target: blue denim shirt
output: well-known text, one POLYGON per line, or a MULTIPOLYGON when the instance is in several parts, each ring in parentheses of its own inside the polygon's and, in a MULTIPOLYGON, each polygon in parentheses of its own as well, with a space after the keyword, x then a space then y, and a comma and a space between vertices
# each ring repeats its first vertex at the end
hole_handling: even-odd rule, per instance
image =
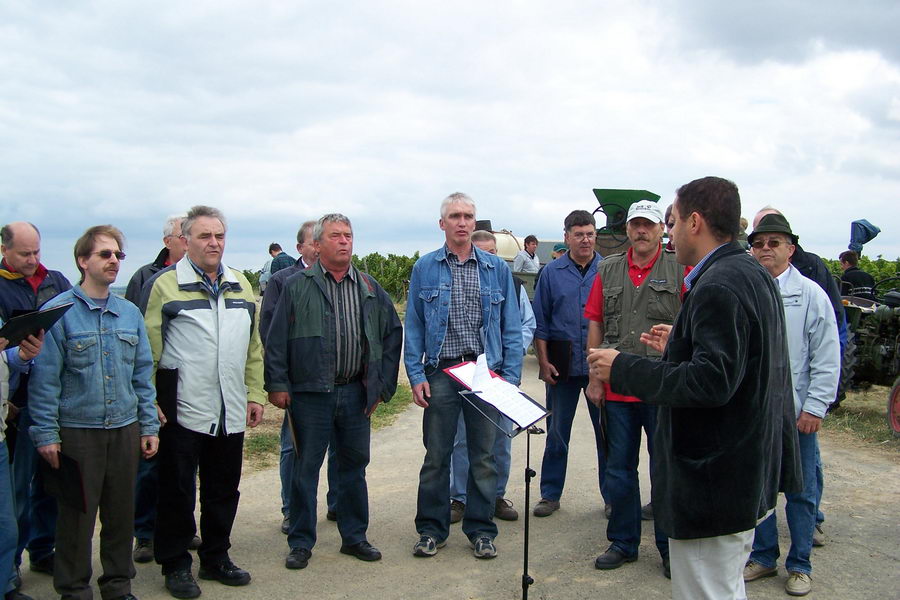
POLYGON ((533 301, 533 305, 537 326, 534 337, 543 340, 570 340, 572 344, 572 358, 569 372, 570 376, 578 376, 589 375, 586 360, 586 351, 588 332, 588 321, 584 316, 584 309, 593 284, 601 257, 596 251, 590 266, 584 276, 567 253, 546 265, 537 284, 533 301))
MULTIPOLYGON (((421 257, 414 266, 411 277, 405 322, 404 363, 411 386, 426 381, 426 368, 429 374, 436 368, 447 329, 452 279, 445 246, 421 257)), ((483 315, 483 324, 480 332, 489 368, 500 374, 509 382, 518 385, 521 379, 522 357, 522 326, 515 289, 510 269, 503 260, 473 246, 478 265, 483 315)))
POLYGON ((30 429, 31 438, 37 447, 60 442, 59 428, 114 429, 139 421, 141 435, 158 435, 159 423, 155 406, 156 394, 152 381, 153 361, 142 315, 135 304, 110 294, 106 308, 96 307, 79 285, 45 303, 45 308, 71 302, 75 303, 46 334, 42 350, 35 360, 29 383, 29 407, 34 424, 30 429))

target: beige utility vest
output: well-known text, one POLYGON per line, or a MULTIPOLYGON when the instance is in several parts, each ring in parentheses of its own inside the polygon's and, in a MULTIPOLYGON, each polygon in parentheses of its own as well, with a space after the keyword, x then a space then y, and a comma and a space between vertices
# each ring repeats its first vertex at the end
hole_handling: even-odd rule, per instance
POLYGON ((603 286, 604 339, 601 348, 611 348, 643 356, 657 357, 661 354, 640 342, 640 334, 649 331, 651 326, 662 323, 672 325, 681 304, 681 292, 684 276, 684 266, 676 262, 674 252, 663 249, 646 279, 639 287, 635 287, 628 274, 628 261, 626 253, 618 253, 604 258, 599 264, 597 270, 603 286))

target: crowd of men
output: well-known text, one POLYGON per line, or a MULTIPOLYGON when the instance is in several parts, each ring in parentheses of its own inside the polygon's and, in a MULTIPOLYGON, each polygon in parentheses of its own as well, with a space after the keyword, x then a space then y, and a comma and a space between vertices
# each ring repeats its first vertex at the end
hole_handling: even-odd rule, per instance
MULTIPOLYGON (((200 205, 165 221, 160 255, 134 273, 124 299, 109 292, 125 257, 123 232, 107 224, 88 228, 73 247, 80 280, 75 286, 40 263, 40 232, 24 221, 2 226, 0 319, 44 307, 71 306, 52 327, 8 349, 0 338, 3 423, 0 446, 0 492, 0 575, 7 600, 24 600, 20 564, 27 547, 31 571, 49 573, 62 598, 91 599, 91 545, 98 511, 102 522, 99 588, 104 600, 130 599, 136 561, 160 564, 165 588, 175 598, 195 598, 202 592, 191 570, 196 549, 199 578, 231 586, 248 585, 252 575, 230 560, 231 534, 238 507, 244 434, 262 420, 266 401, 284 411, 280 458, 282 531, 287 537, 286 569, 306 569, 316 545, 318 472, 328 454, 327 520, 336 521, 343 553, 367 562, 383 558, 368 538, 369 510, 366 470, 370 455, 370 416, 396 392, 401 353, 415 404, 422 408, 424 457, 419 476, 413 556, 431 558, 445 545, 457 521, 478 559, 497 557, 497 520, 519 517, 506 495, 513 425, 494 408, 462 399, 462 384, 444 370, 484 354, 488 368, 512 384, 521 383, 523 359, 532 343, 546 391, 547 433, 534 516, 547 518, 561 509, 573 421, 583 395, 595 436, 598 492, 606 515, 609 546, 595 560, 596 569, 611 570, 638 559, 642 519, 654 519, 655 543, 675 598, 745 598, 744 582, 775 575, 779 549, 774 509, 778 492, 784 492, 792 545, 785 561, 787 594, 804 595, 811 590, 811 549, 821 520, 822 470, 816 434, 835 393, 846 327, 836 286, 818 256, 803 251, 786 218, 774 208, 760 211, 743 248, 738 188, 726 179, 707 177, 683 185, 666 213, 653 201, 638 201, 627 213, 628 251, 603 258, 595 249, 596 223, 588 211, 574 210, 563 219, 564 243, 543 266, 536 256, 537 239, 530 235, 512 267, 496 255, 498 242, 490 232, 475 231, 476 203, 464 193, 450 194, 439 206, 442 247, 422 256, 413 267, 403 327, 391 299, 375 279, 352 265, 354 236, 350 219, 334 212, 300 225, 296 261, 274 243, 269 249, 273 264, 260 307, 244 274, 223 262, 228 226, 220 210, 200 205), (74 459, 80 468, 85 504, 80 508, 46 494, 44 484, 74 459), (643 430, 649 450, 652 504, 642 507, 637 466, 643 430), (533 302, 513 270, 537 274, 533 302), (200 523, 193 517, 199 487, 200 523)), ((866 285, 850 271, 856 289, 866 285)))

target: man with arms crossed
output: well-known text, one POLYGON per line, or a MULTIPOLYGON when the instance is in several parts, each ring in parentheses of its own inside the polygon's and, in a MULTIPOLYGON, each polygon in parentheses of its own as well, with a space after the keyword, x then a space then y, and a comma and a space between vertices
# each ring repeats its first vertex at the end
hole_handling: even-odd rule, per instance
POLYGON ((676 256, 679 263, 695 266, 685 279, 687 293, 670 334, 666 325, 655 326, 641 338, 663 353, 661 361, 604 348, 590 351, 591 375, 610 383, 611 392, 636 396, 647 402, 660 405, 655 443, 652 496, 655 520, 669 537, 673 595, 674 600, 737 600, 746 598, 742 571, 751 547, 754 527, 775 508, 779 485, 791 492, 800 489, 797 440, 783 312, 779 292, 772 278, 735 240, 739 230, 740 199, 737 187, 726 179, 708 177, 687 183, 678 190, 673 211, 676 256))
MULTIPOLYGON (((459 414, 463 414, 466 424, 469 470, 466 508, 461 528, 473 546, 476 558, 488 559, 496 556, 495 538, 498 529, 492 518, 495 502, 497 471, 492 452, 496 427, 458 394, 462 387, 442 370, 465 361, 473 361, 484 352, 488 367, 516 386, 521 378, 522 352, 521 322, 511 272, 503 260, 473 246, 470 237, 475 227, 475 203, 467 194, 455 193, 442 200, 439 224, 445 235, 446 245, 421 257, 414 266, 411 277, 406 317, 404 359, 415 403, 425 409, 423 419, 423 442, 427 451, 420 473, 417 504, 416 529, 420 536, 413 549, 414 556, 431 557, 446 543, 450 526, 449 484, 449 466, 459 414)), ((484 412, 496 420, 497 410, 484 404, 484 412)))
POLYGON ((196 532, 194 512, 196 494, 195 473, 199 472, 201 515, 200 577, 233 586, 247 585, 252 577, 229 558, 230 536, 238 504, 245 427, 255 427, 263 417, 262 361, 261 346, 257 325, 256 301, 249 283, 241 272, 222 263, 227 226, 221 211, 208 206, 195 206, 188 212, 181 226, 188 252, 178 263, 156 274, 145 286, 142 303, 154 361, 159 401, 167 421, 162 429, 159 459, 159 499, 154 540, 154 557, 161 566, 167 589, 175 598, 195 598, 202 592, 191 574, 192 557, 187 550, 196 532))
MULTIPOLYGON (((816 469, 818 451, 817 432, 828 408, 835 398, 840 367, 840 353, 837 327, 828 296, 816 283, 802 275, 789 261, 798 239, 792 232, 786 219, 781 214, 770 214, 763 217, 748 238, 752 254, 777 282, 783 300, 792 375, 794 408, 798 432, 803 488, 802 492, 786 495, 786 514, 791 536, 791 546, 785 564, 789 574, 785 587, 786 593, 796 596, 807 595, 811 589, 811 565, 810 558, 815 524, 818 487, 816 469)), ((750 561, 744 571, 745 582, 777 574, 776 562, 779 554, 776 514, 772 515, 757 527, 750 561)))

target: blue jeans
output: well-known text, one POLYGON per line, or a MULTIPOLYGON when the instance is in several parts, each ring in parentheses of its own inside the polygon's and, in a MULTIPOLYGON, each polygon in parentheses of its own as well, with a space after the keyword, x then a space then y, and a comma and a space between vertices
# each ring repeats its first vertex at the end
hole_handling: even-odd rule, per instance
MULTIPOLYGON (((465 421, 462 412, 459 417, 450 466, 451 471, 450 494, 451 500, 456 500, 465 504, 467 499, 466 490, 468 479, 469 463, 467 447, 465 421)), ((500 431, 496 431, 493 452, 497 470, 497 484, 496 499, 504 498, 509 477, 511 457, 511 438, 500 431)), ((513 423, 509 419, 501 417, 500 424, 504 426, 504 432, 512 433, 513 423)))
MULTIPOLYGON (((648 451, 652 464, 653 446, 652 442, 657 420, 657 407, 641 402, 606 401, 608 450, 605 488, 612 511, 607 527, 607 537, 612 547, 629 557, 637 556, 641 535, 641 505, 638 469, 642 428, 646 433, 648 440, 648 451)), ((654 521, 656 545, 662 557, 668 557, 668 537, 659 530, 654 521)))
POLYGON ((139 460, 137 473, 135 495, 134 538, 153 540, 156 517, 156 507, 158 496, 158 477, 157 458, 153 456, 150 460, 142 458, 139 460))
POLYGON ((292 393, 290 408, 297 431, 299 450, 294 461, 289 509, 290 528, 288 542, 291 549, 301 548, 312 549, 316 541, 316 504, 319 474, 328 446, 331 442, 337 455, 337 489, 341 490, 336 503, 337 525, 344 545, 352 545, 365 540, 369 520, 367 487, 365 473, 370 457, 370 420, 365 414, 366 404, 365 389, 360 382, 336 386, 333 392, 314 392, 292 393))
MULTIPOLYGON (((289 514, 289 502, 294 460, 295 455, 293 445, 293 441, 290 435, 287 414, 285 412, 280 434, 280 456, 279 465, 281 485, 282 513, 286 518, 289 514)), ((327 476, 328 480, 327 509, 334 512, 337 500, 337 461, 333 443, 329 443, 327 476)))
POLYGON ((18 422, 19 424, 12 469, 14 484, 16 513, 19 531, 15 563, 21 564, 22 552, 27 546, 31 562, 39 561, 53 554, 57 516, 57 500, 44 492, 43 481, 38 464, 39 456, 28 432, 33 423, 27 406, 21 409, 18 422))
MULTIPOLYGON (((810 555, 812 547, 812 538, 815 525, 817 489, 815 461, 818 447, 816 433, 807 434, 799 433, 799 445, 803 485, 803 491, 795 494, 785 494, 786 504, 785 510, 791 538, 791 547, 785 562, 785 568, 790 572, 811 573, 810 555)), ((775 513, 756 527, 753 549, 750 559, 766 567, 775 567, 779 554, 777 521, 775 513)))
POLYGON ((6 440, 1 440, 0 445, 0 589, 4 594, 14 589, 15 570, 14 559, 17 546, 17 528, 13 500, 11 472, 9 462, 9 457, 6 440), (4 575, 8 576, 8 580, 3 579, 4 575))
MULTIPOLYGON (((451 366, 452 361, 441 361, 433 374, 426 374, 431 394, 423 416, 423 441, 426 453, 420 473, 415 524, 419 535, 428 535, 440 542, 448 538, 450 522, 450 505, 448 501, 450 482, 450 460, 459 417, 462 412, 466 427, 469 468, 467 484, 467 505, 462 524, 463 531, 470 541, 483 536, 495 538, 498 530, 493 520, 495 502, 497 472, 492 453, 496 428, 479 410, 458 394, 463 388, 440 369, 451 366)), ((499 415, 495 409, 482 403, 479 408, 496 421, 499 415)))
POLYGON ((817 486, 816 509, 816 524, 820 524, 824 522, 825 518, 824 514, 821 510, 821 500, 824 489, 824 474, 819 449, 817 444, 816 451, 816 476, 817 486))
MULTIPOLYGON (((565 482, 570 435, 575 414, 582 391, 586 389, 588 382, 588 376, 576 376, 554 385, 547 385, 547 408, 552 413, 547 419, 547 437, 541 469, 541 498, 558 502, 562 494, 565 482)), ((606 460, 601 434, 599 409, 584 397, 594 430, 598 464, 598 486, 605 503, 608 501, 605 493, 606 460)))

